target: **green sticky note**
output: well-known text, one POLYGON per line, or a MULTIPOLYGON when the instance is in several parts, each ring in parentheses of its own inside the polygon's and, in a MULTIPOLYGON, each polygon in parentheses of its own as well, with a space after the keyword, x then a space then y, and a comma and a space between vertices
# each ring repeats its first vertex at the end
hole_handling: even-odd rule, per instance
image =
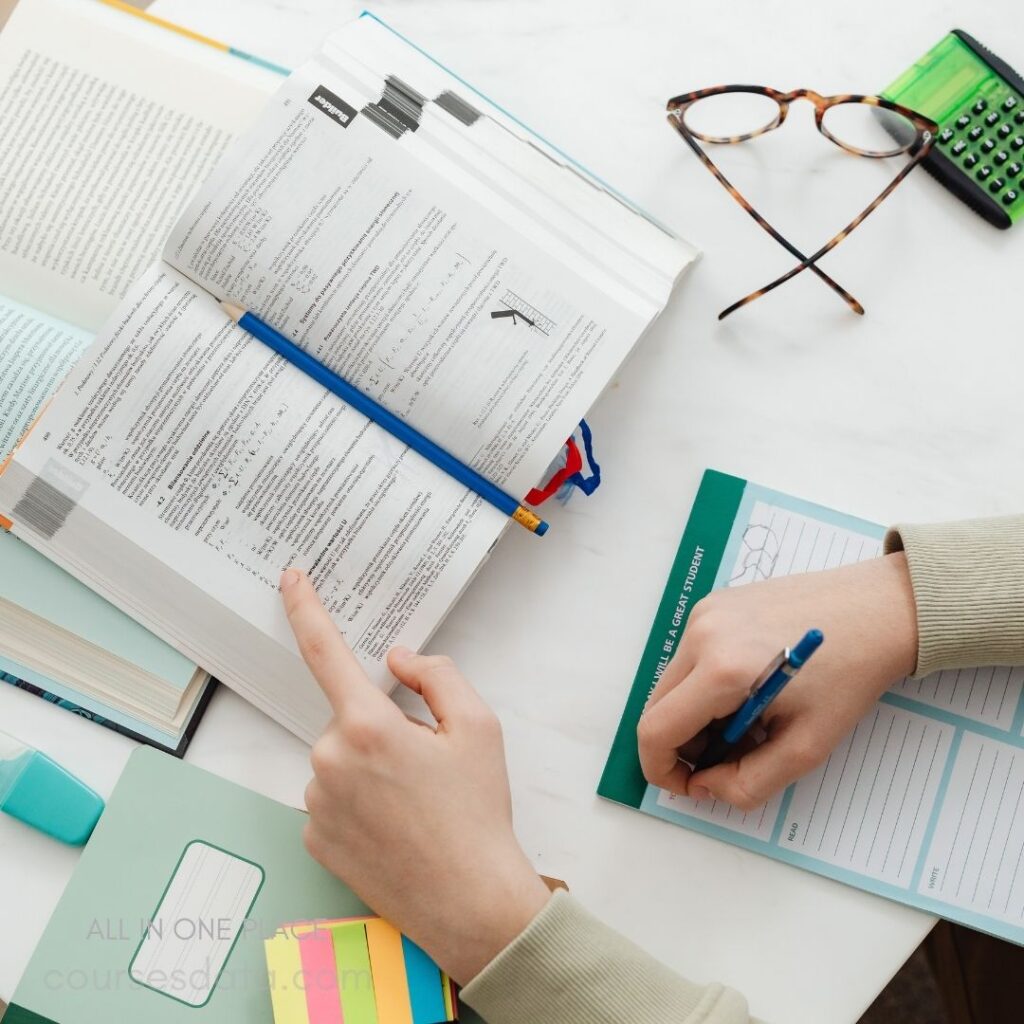
POLYGON ((379 1024, 365 925, 360 921, 331 926, 338 979, 338 988, 341 1000, 345 1024, 379 1024))

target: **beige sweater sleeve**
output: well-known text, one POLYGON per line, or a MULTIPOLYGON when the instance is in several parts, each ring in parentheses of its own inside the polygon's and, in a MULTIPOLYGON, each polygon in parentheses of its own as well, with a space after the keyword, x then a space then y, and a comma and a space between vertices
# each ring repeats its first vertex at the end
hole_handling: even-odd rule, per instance
POLYGON ((587 912, 574 898, 558 890, 525 931, 504 950, 461 992, 461 998, 490 1024, 716 1024, 749 1024, 750 1020, 743 997, 717 984, 703 986, 688 982, 587 912))
POLYGON ((890 530, 885 539, 885 553, 902 550, 906 553, 917 610, 919 642, 915 675, 920 676, 945 668, 1024 664, 1024 515, 923 525, 901 524, 890 530))

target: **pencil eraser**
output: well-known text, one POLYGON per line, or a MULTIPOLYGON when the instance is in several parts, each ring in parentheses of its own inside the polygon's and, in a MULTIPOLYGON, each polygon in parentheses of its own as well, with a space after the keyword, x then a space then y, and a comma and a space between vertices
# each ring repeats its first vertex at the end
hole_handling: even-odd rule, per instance
POLYGON ((544 521, 540 521, 533 533, 539 536, 543 536, 547 532, 548 528, 548 524, 544 521))

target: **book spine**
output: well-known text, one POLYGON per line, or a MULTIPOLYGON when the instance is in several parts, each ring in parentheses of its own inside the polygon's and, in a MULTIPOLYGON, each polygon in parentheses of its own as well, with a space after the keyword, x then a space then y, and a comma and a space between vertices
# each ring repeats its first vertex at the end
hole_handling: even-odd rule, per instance
POLYGON ((708 470, 704 475, 688 522, 672 566, 598 789, 601 796, 638 809, 648 786, 640 765, 636 732, 646 701, 676 649, 693 606, 711 590, 746 486, 745 480, 708 470))
POLYGON ((158 742, 65 699, 60 696, 5 672, 0 671, 0 680, 19 689, 38 697, 56 706, 135 741, 148 745, 177 757, 183 757, 194 735, 199 722, 209 703, 217 681, 211 679, 197 705, 176 748, 158 742))

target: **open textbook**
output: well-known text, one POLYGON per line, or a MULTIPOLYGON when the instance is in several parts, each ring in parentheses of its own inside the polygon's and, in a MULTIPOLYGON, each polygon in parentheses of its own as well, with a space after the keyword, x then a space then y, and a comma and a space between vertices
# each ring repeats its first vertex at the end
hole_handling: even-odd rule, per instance
POLYGON ((701 484, 599 788, 599 794, 675 823, 1024 945, 1024 668, 986 666, 899 680, 818 769, 753 811, 743 812, 722 801, 682 798, 646 784, 637 757, 636 726, 649 693, 671 657, 693 605, 711 589, 854 563, 881 555, 884 530, 877 525, 709 470, 701 484))
POLYGON ((299 657, 276 593, 278 574, 289 564, 308 570, 324 603, 374 680, 390 683, 383 659, 391 645, 423 646, 507 526, 506 518, 237 328, 217 305, 222 298, 247 308, 507 491, 523 495, 534 484, 661 309, 694 252, 550 150, 377 20, 366 16, 329 38, 322 53, 290 76, 175 221, 162 254, 131 286, 0 476, 0 509, 15 533, 298 734, 311 740, 329 716, 328 706, 299 657))
MULTIPOLYGON (((281 78, 97 3, 77 0, 23 0, 0 36, 0 291, 0 462, 4 459, 137 276, 158 256, 172 223, 235 135, 251 123, 281 78)), ((0 678, 136 738, 182 754, 209 695, 208 677, 190 661, 9 533, 0 531, 0 678)))

